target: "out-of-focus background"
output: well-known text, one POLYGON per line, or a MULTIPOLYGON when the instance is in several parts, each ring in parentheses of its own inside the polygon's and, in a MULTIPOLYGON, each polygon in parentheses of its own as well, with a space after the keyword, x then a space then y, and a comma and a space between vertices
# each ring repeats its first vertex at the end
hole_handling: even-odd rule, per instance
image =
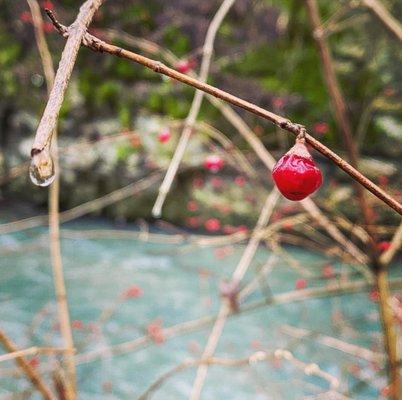
MULTIPOLYGON (((174 184, 164 204, 161 220, 150 215, 161 182, 175 150, 194 96, 194 89, 128 61, 81 48, 59 118, 61 248, 76 352, 79 399, 113 399, 136 398, 164 373, 189 358, 200 359, 211 328, 211 321, 192 329, 164 330, 209 315, 213 320, 220 306, 219 282, 229 279, 240 260, 272 185, 271 174, 259 156, 220 109, 205 96, 174 184), (141 180, 146 187, 138 190, 130 186, 141 180), (211 167, 211 157, 219 162, 211 167), (129 343, 125 348, 112 346, 129 343)), ((268 224, 278 226, 264 236, 240 286, 253 288, 241 306, 252 308, 228 319, 216 353, 218 357, 240 359, 258 351, 277 353, 265 362, 234 367, 210 366, 202 399, 311 399, 326 393, 357 399, 387 398, 389 394, 376 290, 372 284, 353 294, 314 296, 320 289, 337 282, 364 282, 371 269, 358 263, 299 204, 280 197, 268 224), (318 290, 300 301, 268 305, 278 295, 309 288, 318 290), (304 364, 317 364, 325 376, 309 373, 304 364), (292 360, 281 357, 280 348, 292 352, 292 360), (326 374, 338 380, 335 386, 326 374)), ((22 349, 34 346, 63 346, 53 287, 47 221, 48 189, 33 185, 28 176, 29 155, 34 134, 47 100, 46 82, 35 39, 31 12, 26 1, 2 1, 0 12, 0 326, 22 349)), ((221 24, 215 40, 208 83, 306 126, 310 134, 347 159, 347 153, 334 115, 304 1, 236 0, 221 24)), ((402 43, 369 8, 354 1, 319 1, 318 5, 337 76, 348 106, 354 141, 360 155, 359 170, 401 202, 402 196, 401 176, 402 150, 402 43)), ((123 0, 107 1, 96 14, 89 31, 104 40, 161 61, 183 73, 198 75, 207 28, 222 2, 213 0, 123 0)), ((324 184, 311 200, 364 255, 370 252, 352 179, 317 152, 311 151, 324 176, 324 184)), ((235 110, 247 128, 277 160, 294 144, 294 136, 245 111, 235 110)), ((395 211, 368 194, 378 253, 386 252, 402 219, 395 211)), ((0 399, 41 398, 12 361, 0 362, 0 399)), ((188 368, 164 381, 151 396, 156 399, 188 399, 197 368, 188 368)), ((74 20, 82 1, 39 1, 40 8, 51 8, 66 26, 74 20)), ((28 356, 28 361, 53 385, 52 372, 62 356, 42 353, 28 356)), ((44 14, 43 28, 56 69, 65 42, 44 14)), ((390 279, 395 281, 392 300, 396 311, 400 305, 401 252, 397 252, 390 267, 390 279)), ((397 22, 402 18, 402 2, 381 0, 397 22)))

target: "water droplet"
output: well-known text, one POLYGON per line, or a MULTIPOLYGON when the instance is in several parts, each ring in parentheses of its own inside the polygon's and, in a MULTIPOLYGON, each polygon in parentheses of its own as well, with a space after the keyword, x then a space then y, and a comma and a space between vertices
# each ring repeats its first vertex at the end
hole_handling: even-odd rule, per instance
POLYGON ((55 175, 54 164, 48 150, 44 150, 36 154, 32 157, 31 164, 29 168, 29 175, 32 182, 36 185, 43 187, 48 186, 55 180, 55 175))

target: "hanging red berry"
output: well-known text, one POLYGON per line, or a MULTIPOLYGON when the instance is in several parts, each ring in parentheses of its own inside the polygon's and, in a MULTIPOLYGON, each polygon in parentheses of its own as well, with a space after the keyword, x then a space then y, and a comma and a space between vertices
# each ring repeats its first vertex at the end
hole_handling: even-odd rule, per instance
POLYGON ((165 143, 169 141, 171 137, 171 134, 169 130, 167 129, 166 129, 162 131, 158 134, 158 141, 161 143, 165 143))
POLYGON ((296 139, 296 144, 277 162, 272 171, 272 176, 280 192, 288 199, 294 201, 299 201, 305 198, 317 190, 322 185, 322 176, 321 172, 316 166, 312 157, 304 143, 304 139, 296 139))

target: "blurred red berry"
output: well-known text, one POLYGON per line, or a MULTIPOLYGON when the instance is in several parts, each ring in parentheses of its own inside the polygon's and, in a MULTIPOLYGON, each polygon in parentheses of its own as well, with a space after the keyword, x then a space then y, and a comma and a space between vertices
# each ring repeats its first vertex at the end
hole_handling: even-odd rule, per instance
POLYGON ((141 287, 136 285, 133 285, 125 290, 123 293, 123 297, 126 298, 137 298, 142 296, 143 295, 143 291, 141 287))
POLYGON ((205 229, 210 232, 215 232, 220 230, 221 226, 221 225, 220 221, 216 218, 211 218, 207 220, 206 220, 204 224, 205 229))
POLYGON ((378 302, 379 298, 379 292, 376 290, 371 290, 368 295, 370 301, 377 302, 378 302))
POLYGON ((45 33, 49 33, 53 32, 54 28, 53 24, 49 22, 44 22, 42 26, 43 30, 45 33))
POLYGON ((32 358, 28 361, 28 363, 29 365, 34 368, 38 368, 40 364, 40 360, 38 356, 37 358, 36 356, 32 358))
POLYGON ((158 135, 158 140, 160 143, 164 143, 168 142, 171 138, 171 134, 169 130, 166 129, 166 130, 161 131, 158 135))
POLYGON ((186 218, 186 225, 191 228, 198 228, 200 226, 201 222, 199 217, 193 216, 194 217, 190 217, 186 218))
POLYGON ((164 342, 165 340, 162 328, 162 324, 161 321, 156 321, 148 324, 147 328, 147 332, 148 334, 155 343, 160 344, 164 342))
POLYGON ((240 225, 236 227, 236 231, 239 232, 247 234, 249 231, 248 227, 245 225, 240 225))
POLYGON ((52 1, 50 0, 44 0, 43 2, 42 0, 42 5, 43 9, 54 10, 54 5, 52 1))
POLYGON ((378 175, 378 181, 379 185, 384 187, 388 186, 389 182, 389 178, 388 177, 384 175, 380 175, 379 177, 378 175))
POLYGON ((204 163, 204 168, 212 172, 217 172, 224 167, 224 160, 218 155, 208 155, 205 160, 204 163))
POLYGON ((330 264, 325 264, 322 269, 322 277, 326 279, 330 279, 334 277, 335 277, 335 272, 333 266, 330 264))
POLYGON ((195 178, 194 178, 192 183, 194 188, 202 188, 204 185, 204 179, 199 177, 195 178))
POLYGON ((387 241, 382 241, 377 244, 378 251, 383 252, 387 250, 391 247, 391 242, 387 241))
POLYGON ((222 229, 223 233, 228 234, 232 234, 236 232, 236 228, 234 226, 227 224, 228 225, 224 225, 222 229))
POLYGON ((26 11, 25 11, 20 14, 19 18, 22 22, 27 23, 32 22, 32 17, 30 12, 26 11))
POLYGON ((246 180, 242 175, 241 177, 240 175, 235 177, 234 182, 237 186, 242 187, 246 184, 246 180))
POLYGON ((315 124, 314 123, 313 129, 314 133, 318 134, 319 135, 323 135, 327 133, 328 133, 329 129, 329 125, 325 122, 319 122, 315 124))
POLYGON ((295 281, 295 288, 300 290, 301 289, 305 289, 307 286, 307 280, 302 278, 300 278, 295 281))
POLYGON ((82 321, 80 320, 73 320, 71 324, 72 328, 75 329, 83 329, 84 327, 84 325, 82 321))
POLYGON ((196 61, 194 60, 181 60, 176 63, 175 68, 178 72, 182 73, 186 73, 188 72, 196 66, 196 61))
POLYGON ((221 188, 223 184, 223 179, 218 177, 215 177, 211 178, 211 183, 214 188, 221 188))
POLYGON ((272 100, 273 107, 277 109, 281 109, 283 108, 285 103, 283 99, 279 97, 274 97, 272 100))
POLYGON ((198 210, 199 208, 198 203, 196 201, 192 200, 190 200, 189 202, 188 200, 187 206, 187 210, 191 212, 194 212, 198 210))
POLYGON ((282 224, 284 230, 289 231, 293 229, 293 223, 289 221, 287 221, 283 222, 283 226, 282 224))

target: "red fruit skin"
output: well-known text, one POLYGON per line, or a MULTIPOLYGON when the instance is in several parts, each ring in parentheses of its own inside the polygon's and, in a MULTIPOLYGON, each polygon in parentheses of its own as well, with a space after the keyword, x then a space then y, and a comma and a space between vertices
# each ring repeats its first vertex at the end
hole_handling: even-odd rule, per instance
POLYGON ((313 159, 304 144, 300 143, 296 143, 277 163, 274 167, 272 172, 272 176, 280 192, 288 199, 294 201, 299 201, 305 198, 317 190, 322 185, 322 176, 321 171, 317 168, 313 159))

